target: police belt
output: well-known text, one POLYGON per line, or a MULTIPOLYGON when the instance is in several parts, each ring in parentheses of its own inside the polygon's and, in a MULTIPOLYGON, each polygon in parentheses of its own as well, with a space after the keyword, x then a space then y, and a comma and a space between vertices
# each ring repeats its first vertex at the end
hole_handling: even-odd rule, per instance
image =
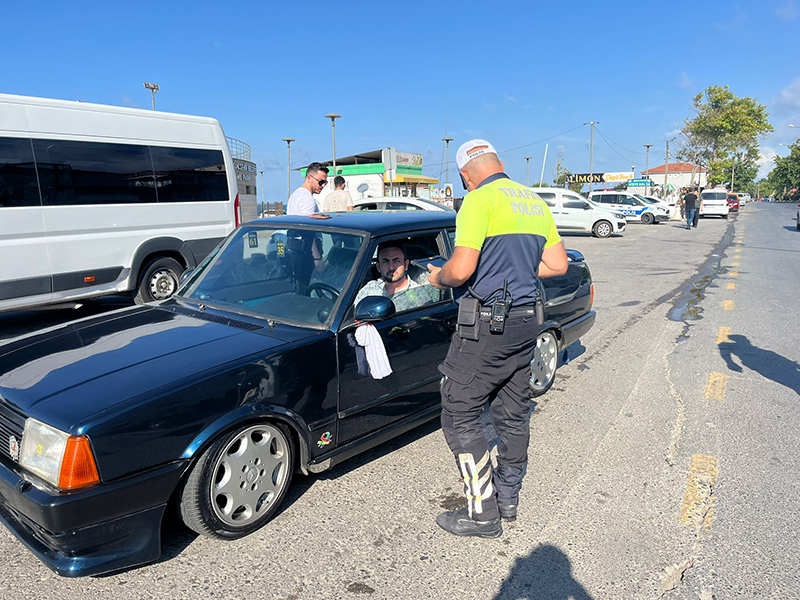
MULTIPOLYGON (((510 308, 506 316, 510 317, 515 316, 536 316, 536 304, 527 304, 510 308)), ((480 319, 483 321, 491 321, 491 310, 490 306, 481 306, 479 313, 480 319)))

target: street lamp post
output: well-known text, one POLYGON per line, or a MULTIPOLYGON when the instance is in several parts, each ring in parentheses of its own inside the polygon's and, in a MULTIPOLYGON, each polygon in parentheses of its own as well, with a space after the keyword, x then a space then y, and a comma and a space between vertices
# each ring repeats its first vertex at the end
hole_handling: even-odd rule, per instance
POLYGON ((524 157, 526 161, 526 186, 530 188, 529 177, 529 162, 532 157, 528 156, 527 156, 525 157, 524 157))
POLYGON ((152 95, 152 110, 155 111, 155 99, 154 101, 155 93, 161 88, 157 84, 145 82, 142 82, 145 88, 150 90, 152 95))
POLYGON ((649 184, 650 179, 649 168, 649 153, 650 149, 654 144, 643 144, 646 149, 646 167, 645 172, 648 178, 648 184, 646 187, 647 191, 645 195, 650 195, 649 184))
POLYGON ((264 170, 260 170, 261 180, 261 193, 262 203, 261 201, 262 207, 261 205, 262 210, 262 212, 261 210, 262 217, 265 210, 265 197, 264 176, 264 170))
POLYGON ((334 177, 337 175, 336 170, 336 160, 335 137, 335 119, 341 118, 341 115, 334 113, 325 114, 325 118, 331 118, 332 132, 333 158, 333 173, 334 177))
POLYGON ((446 145, 446 184, 451 183, 449 177, 449 143, 454 139, 449 137, 445 137, 441 139, 444 141, 446 145))
POLYGON ((590 143, 590 170, 589 193, 592 193, 593 185, 592 181, 593 177, 593 135, 594 125, 600 123, 595 121, 585 122, 583 125, 590 124, 591 128, 590 143))
POLYGON ((287 137, 281 140, 287 143, 287 199, 291 196, 290 179, 290 170, 291 172, 290 164, 290 160, 291 156, 290 151, 290 143, 296 141, 292 138, 287 137))

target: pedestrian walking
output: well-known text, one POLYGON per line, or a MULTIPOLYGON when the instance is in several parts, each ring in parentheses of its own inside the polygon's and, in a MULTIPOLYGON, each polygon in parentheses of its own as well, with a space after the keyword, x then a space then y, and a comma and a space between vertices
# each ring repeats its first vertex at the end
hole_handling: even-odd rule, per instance
POLYGON ((680 213, 682 222, 685 218, 685 210, 686 212, 685 200, 684 198, 686 193, 688 193, 688 188, 684 188, 681 195, 679 199, 680 213))
POLYGON ((323 212, 329 212, 354 210, 352 198, 349 192, 345 189, 346 185, 345 177, 337 176, 334 179, 334 184, 335 190, 323 199, 323 212))
POLYGON ((319 194, 327 183, 328 168, 317 162, 313 162, 307 166, 304 183, 290 195, 287 205, 287 215, 307 215, 319 212, 319 207, 312 194, 319 194))
POLYGON ((540 325, 542 299, 538 297, 537 278, 559 275, 567 271, 567 258, 549 208, 532 190, 508 178, 492 144, 477 138, 460 146, 456 161, 467 194, 457 215, 455 249, 449 261, 440 268, 429 265, 429 282, 438 289, 456 288, 468 283, 467 291, 459 300, 458 325, 445 360, 441 367, 442 429, 465 485, 467 508, 441 513, 436 520, 438 525, 454 535, 493 538, 503 535, 501 519, 516 519, 520 488, 528 459, 531 361, 540 325), (492 423, 499 438, 497 468, 493 468, 481 414, 489 402, 492 423))
POLYGON ((686 228, 689 229, 694 226, 695 227, 694 221, 697 210, 697 203, 698 197, 693 188, 692 188, 683 196, 683 202, 685 206, 686 220, 686 228))

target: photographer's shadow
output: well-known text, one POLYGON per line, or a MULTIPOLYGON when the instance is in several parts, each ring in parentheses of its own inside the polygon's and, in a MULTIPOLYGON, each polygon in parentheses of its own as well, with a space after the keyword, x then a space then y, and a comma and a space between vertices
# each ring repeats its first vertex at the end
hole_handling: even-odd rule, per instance
POLYGON ((728 335, 728 341, 719 344, 719 349, 721 356, 726 362, 728 369, 741 374, 743 366, 760 374, 764 377, 782 385, 800 395, 800 365, 772 351, 763 349, 751 344, 747 337, 740 335, 728 335), (733 356, 737 357, 742 366, 733 360, 733 356))
POLYGON ((557 547, 550 545, 538 546, 528 557, 517 559, 508 578, 503 583, 500 590, 493 600, 592 600, 592 598, 578 581, 573 578, 570 559, 557 547))

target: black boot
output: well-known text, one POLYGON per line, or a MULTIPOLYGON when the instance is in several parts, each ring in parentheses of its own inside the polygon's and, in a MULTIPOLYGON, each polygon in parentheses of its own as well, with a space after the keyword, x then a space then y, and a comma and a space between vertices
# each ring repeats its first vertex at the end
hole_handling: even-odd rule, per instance
POLYGON ((505 504, 498 502, 498 507, 500 515, 502 520, 507 521, 515 521, 517 517, 517 504, 505 504))
POLYGON ((501 536, 503 532, 500 518, 496 518, 488 521, 477 521, 470 517, 467 508, 463 508, 456 511, 449 511, 439 514, 436 519, 437 524, 445 530, 455 535, 462 536, 473 536, 485 538, 497 538, 501 536))

